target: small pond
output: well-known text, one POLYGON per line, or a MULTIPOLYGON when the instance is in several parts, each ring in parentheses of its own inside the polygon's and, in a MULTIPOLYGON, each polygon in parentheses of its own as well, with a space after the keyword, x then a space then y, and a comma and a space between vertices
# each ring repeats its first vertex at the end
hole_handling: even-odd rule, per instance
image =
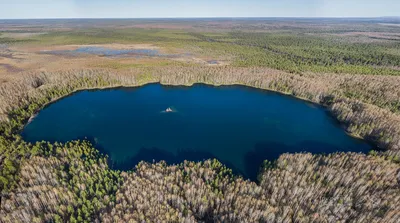
POLYGON ((150 162, 164 160, 171 164, 189 160, 198 161, 210 158, 217 158, 237 173, 254 180, 261 164, 265 159, 274 160, 284 153, 306 152, 319 153, 331 153, 339 151, 368 152, 372 147, 366 142, 350 137, 330 115, 324 108, 289 96, 242 86, 228 86, 216 87, 198 84, 191 87, 169 87, 158 84, 150 84, 141 87, 82 91, 62 99, 48 106, 40 112, 34 120, 25 127, 22 134, 25 140, 32 142, 44 140, 62 142, 87 137, 103 152, 107 153, 111 158, 113 168, 130 169, 142 160, 150 162))
POLYGON ((142 57, 166 57, 168 58, 179 57, 179 55, 171 54, 161 54, 158 50, 154 49, 115 49, 103 47, 91 46, 81 47, 73 50, 52 50, 50 51, 46 50, 40 52, 43 54, 57 55, 72 56, 76 56, 84 54, 88 54, 93 55, 109 57, 137 57, 135 58, 142 57))

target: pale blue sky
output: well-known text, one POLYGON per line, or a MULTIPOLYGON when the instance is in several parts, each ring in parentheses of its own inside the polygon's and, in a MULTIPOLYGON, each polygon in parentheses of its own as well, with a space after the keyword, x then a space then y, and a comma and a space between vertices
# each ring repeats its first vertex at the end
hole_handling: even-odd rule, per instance
POLYGON ((0 0, 0 19, 27 18, 158 18, 181 17, 368 17, 391 16, 400 16, 400 0, 0 0))

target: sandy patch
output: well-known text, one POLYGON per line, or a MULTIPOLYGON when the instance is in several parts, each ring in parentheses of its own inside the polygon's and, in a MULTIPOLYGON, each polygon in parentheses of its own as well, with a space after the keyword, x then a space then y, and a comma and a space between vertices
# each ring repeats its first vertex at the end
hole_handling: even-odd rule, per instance
POLYGON ((10 72, 14 73, 16 72, 20 72, 23 70, 10 64, 8 64, 0 63, 0 67, 2 67, 7 71, 5 72, 10 72))
POLYGON ((4 32, 6 33, 2 33, 1 37, 12 38, 27 38, 37 36, 39 35, 46 34, 45 32, 34 32, 18 33, 10 33, 4 32))
POLYGON ((13 56, 0 57, 0 79, 2 82, 11 78, 18 78, 20 72, 26 73, 44 71, 52 72, 75 69, 99 68, 125 70, 128 70, 132 68, 154 66, 167 66, 173 64, 198 64, 204 66, 225 66, 230 64, 230 58, 216 58, 209 56, 203 56, 192 54, 188 50, 177 48, 162 48, 152 44, 108 44, 86 45, 69 45, 47 46, 39 46, 31 44, 20 46, 11 46, 6 50, 13 56), (45 53, 45 51, 73 51, 84 47, 96 47, 120 50, 133 50, 140 49, 163 51, 160 55, 150 56, 109 56, 111 57, 93 54, 69 54, 63 55, 62 52, 58 54, 45 53), (164 51, 174 51, 174 54, 166 53, 164 51))

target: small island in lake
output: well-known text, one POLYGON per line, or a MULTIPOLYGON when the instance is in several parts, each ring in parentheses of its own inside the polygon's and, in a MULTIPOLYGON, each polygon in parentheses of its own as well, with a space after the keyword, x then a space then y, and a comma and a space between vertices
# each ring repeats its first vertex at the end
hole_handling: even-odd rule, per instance
POLYGON ((160 112, 163 113, 173 113, 177 111, 173 108, 171 107, 170 107, 168 107, 168 108, 160 112))

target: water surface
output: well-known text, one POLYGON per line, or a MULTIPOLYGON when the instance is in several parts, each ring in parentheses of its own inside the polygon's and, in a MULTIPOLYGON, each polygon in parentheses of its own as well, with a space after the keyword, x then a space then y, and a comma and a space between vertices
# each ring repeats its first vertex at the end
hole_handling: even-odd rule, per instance
POLYGON ((96 146, 110 155, 114 168, 129 169, 142 160, 151 161, 165 160, 170 163, 179 163, 185 160, 197 161, 209 158, 217 158, 238 173, 255 180, 260 165, 264 159, 274 160, 281 154, 298 152, 329 153, 340 151, 367 152, 372 147, 363 141, 348 136, 335 120, 329 116, 326 110, 319 106, 281 94, 246 87, 234 86, 215 87, 204 85, 195 85, 191 87, 168 87, 157 84, 151 84, 142 87, 101 90, 81 91, 50 105, 41 111, 33 121, 27 125, 22 134, 25 140, 33 142, 43 140, 63 142, 87 137, 97 144, 96 146), (166 112, 166 108, 171 108, 172 112, 166 112))
POLYGON ((88 46, 86 47, 80 47, 76 49, 72 50, 61 50, 41 51, 41 53, 46 54, 56 55, 75 56, 85 54, 101 56, 110 57, 166 57, 170 58, 174 57, 178 57, 180 55, 168 54, 161 54, 158 50, 154 49, 115 49, 103 47, 93 46, 88 46))

